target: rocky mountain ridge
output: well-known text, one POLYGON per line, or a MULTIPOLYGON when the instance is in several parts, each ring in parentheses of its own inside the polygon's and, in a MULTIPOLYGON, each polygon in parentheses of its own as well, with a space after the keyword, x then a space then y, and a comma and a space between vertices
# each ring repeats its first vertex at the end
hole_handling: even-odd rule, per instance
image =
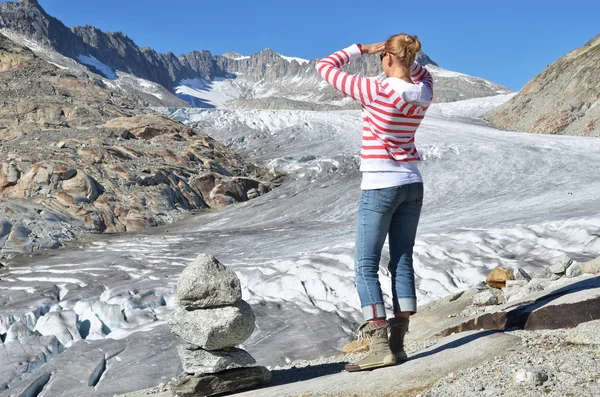
POLYGON ((148 111, 144 100, 126 91, 112 88, 92 73, 78 75, 40 59, 31 51, 0 35, 0 196, 0 248, 2 257, 60 246, 80 231, 103 232, 119 232, 137 230, 170 222, 177 218, 180 211, 214 207, 247 200, 265 193, 271 189, 271 185, 251 178, 258 168, 244 162, 238 155, 209 137, 183 125, 148 111))
MULTIPOLYGON (((51 48, 63 55, 77 60, 81 56, 91 56, 114 70, 127 73, 159 84, 172 92, 185 80, 196 79, 211 81, 220 78, 241 80, 248 88, 242 96, 234 99, 249 99, 279 97, 300 101, 302 96, 310 102, 335 101, 344 97, 330 87, 322 87, 314 68, 316 60, 301 64, 295 60, 288 60, 272 50, 266 49, 250 56, 228 53, 221 56, 212 54, 208 51, 195 51, 177 56, 172 53, 161 54, 149 48, 139 48, 131 39, 121 32, 107 33, 89 25, 69 28, 57 19, 47 14, 36 0, 21 0, 17 2, 7 2, 0 4, 0 28, 23 35, 40 44, 51 48), (318 94, 307 97, 312 91, 318 94), (258 90, 251 89, 258 83, 258 90)), ((482 79, 469 76, 451 76, 433 73, 436 80, 436 101, 443 102, 487 96, 510 92, 506 88, 482 79)), ((368 76, 381 75, 381 65, 377 55, 363 58, 345 67, 348 72, 368 76)), ((422 52, 416 60, 423 65, 438 65, 422 52)), ((187 100, 191 98, 181 96, 187 100)))
POLYGON ((598 72, 600 65, 600 34, 583 46, 561 57, 525 85, 521 91, 511 100, 502 106, 487 113, 484 117, 488 120, 504 128, 535 133, 592 136, 600 137, 600 78, 598 72))

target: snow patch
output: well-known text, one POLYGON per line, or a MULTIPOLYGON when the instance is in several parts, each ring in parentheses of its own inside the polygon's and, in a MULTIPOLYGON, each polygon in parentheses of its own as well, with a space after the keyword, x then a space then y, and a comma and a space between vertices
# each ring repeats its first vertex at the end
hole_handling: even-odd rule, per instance
POLYGON ((100 72, 106 77, 111 80, 117 80, 118 78, 117 74, 108 66, 103 63, 91 55, 88 56, 84 55, 80 55, 76 57, 80 62, 86 65, 91 66, 100 72))

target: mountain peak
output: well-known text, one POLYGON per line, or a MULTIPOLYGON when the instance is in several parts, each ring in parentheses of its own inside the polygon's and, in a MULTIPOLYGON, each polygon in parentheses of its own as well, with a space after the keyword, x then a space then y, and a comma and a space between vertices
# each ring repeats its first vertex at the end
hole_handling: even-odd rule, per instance
POLYGON ((40 4, 39 4, 38 0, 19 0, 19 3, 22 4, 27 7, 34 7, 41 8, 40 4))

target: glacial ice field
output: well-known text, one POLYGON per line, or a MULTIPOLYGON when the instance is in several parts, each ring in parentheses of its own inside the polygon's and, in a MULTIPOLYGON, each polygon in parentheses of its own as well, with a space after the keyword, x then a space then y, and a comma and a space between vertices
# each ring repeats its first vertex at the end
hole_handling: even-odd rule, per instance
MULTIPOLYGON (((169 333, 165 320, 176 304, 175 284, 182 269, 200 253, 210 253, 237 273, 242 282, 244 299, 251 303, 257 316, 255 333, 243 346, 264 366, 299 360, 334 354, 351 338, 361 319, 353 274, 354 227, 360 193, 359 155, 362 124, 359 110, 330 112, 215 109, 161 109, 162 113, 196 128, 231 146, 249 160, 291 173, 287 182, 269 194, 246 203, 189 215, 179 223, 131 234, 95 236, 62 249, 14 258, 0 273, 0 397, 40 392, 39 396, 109 396, 166 382, 182 370, 174 347, 180 342, 169 333)), ((600 256, 600 141, 593 138, 526 134, 495 129, 476 117, 511 97, 507 95, 432 106, 416 137, 423 160, 420 166, 425 182, 425 198, 414 258, 420 304, 466 288, 482 280, 495 266, 520 267, 530 271, 557 261, 566 254, 580 261, 600 256)), ((386 247, 381 261, 380 278, 389 303, 390 294, 386 247)))

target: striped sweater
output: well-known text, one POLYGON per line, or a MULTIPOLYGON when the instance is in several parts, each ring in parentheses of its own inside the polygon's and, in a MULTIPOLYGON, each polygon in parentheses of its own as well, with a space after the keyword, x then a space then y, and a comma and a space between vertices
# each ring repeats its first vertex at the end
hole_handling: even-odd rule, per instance
POLYGON ((364 172, 381 171, 404 171, 403 164, 420 160, 414 140, 415 133, 424 117, 430 103, 433 91, 433 81, 429 72, 415 62, 411 67, 411 77, 415 84, 411 85, 395 77, 388 78, 382 81, 351 75, 344 72, 339 68, 362 55, 360 48, 356 44, 320 60, 316 66, 317 71, 330 85, 362 103, 363 132, 360 170, 364 172))

